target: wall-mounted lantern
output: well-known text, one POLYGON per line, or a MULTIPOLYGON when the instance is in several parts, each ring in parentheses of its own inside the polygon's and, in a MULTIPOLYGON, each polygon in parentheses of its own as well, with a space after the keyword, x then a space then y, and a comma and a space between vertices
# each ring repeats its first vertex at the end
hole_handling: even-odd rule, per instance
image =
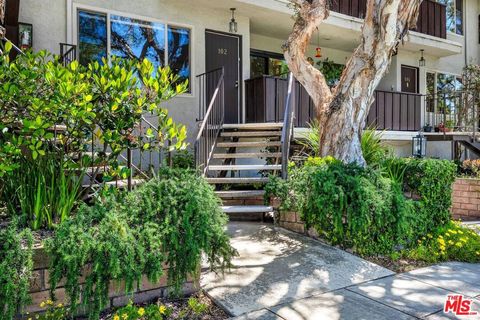
POLYGON ((238 31, 238 24, 235 19, 235 14, 236 8, 230 8, 232 15, 231 22, 230 20, 229 27, 229 32, 232 33, 237 33, 238 31))
POLYGON ((413 137, 412 142, 412 153, 413 157, 420 158, 424 158, 426 155, 427 140, 425 136, 421 133, 420 132, 417 136, 413 137))
POLYGON ((426 60, 424 56, 424 49, 419 50, 421 51, 421 57, 419 61, 419 67, 425 67, 426 65, 426 60))

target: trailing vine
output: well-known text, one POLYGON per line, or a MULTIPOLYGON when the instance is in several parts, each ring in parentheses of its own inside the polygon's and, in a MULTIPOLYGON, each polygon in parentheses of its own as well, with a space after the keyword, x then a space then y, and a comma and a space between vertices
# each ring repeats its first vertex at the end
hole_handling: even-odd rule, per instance
POLYGON ((189 275, 198 276, 202 252, 206 255, 212 269, 224 270, 229 267, 232 256, 236 253, 229 243, 229 239, 223 230, 228 219, 219 206, 219 200, 215 195, 211 186, 193 171, 164 169, 156 178, 134 191, 124 196, 108 196, 100 202, 91 207, 83 206, 74 218, 62 224, 58 229, 54 238, 47 242, 47 250, 51 257, 50 274, 50 285, 54 289, 61 279, 66 278, 65 288, 74 312, 80 304, 88 310, 90 319, 97 319, 100 311, 106 307, 108 302, 108 289, 110 284, 125 283, 125 293, 132 293, 144 273, 152 283, 158 282, 163 273, 163 264, 168 264, 168 282, 177 294, 189 275), (79 276, 87 269, 85 285, 79 285, 79 276))
POLYGON ((12 223, 11 225, 3 229, 0 228, 0 320, 13 319, 18 311, 29 302, 30 298, 28 294, 33 265, 32 254, 33 237, 29 229, 25 229, 21 231, 18 230, 16 223, 12 223))

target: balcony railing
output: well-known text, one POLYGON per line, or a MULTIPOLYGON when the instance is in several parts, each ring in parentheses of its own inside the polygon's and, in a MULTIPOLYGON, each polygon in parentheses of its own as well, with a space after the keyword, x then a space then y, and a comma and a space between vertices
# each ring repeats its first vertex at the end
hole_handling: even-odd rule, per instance
MULTIPOLYGON (((421 5, 417 26, 414 30, 425 34, 446 39, 446 5, 430 0, 424 0, 421 5)), ((343 14, 363 19, 366 13, 366 0, 332 0, 330 10, 343 14)))
MULTIPOLYGON (((419 131, 423 126, 421 117, 422 109, 423 95, 397 92, 376 91, 375 96, 375 102, 371 107, 370 112, 367 118, 367 126, 371 126, 381 130, 408 131, 419 131)), ((283 122, 285 101, 287 95, 287 90, 288 84, 286 79, 270 76, 264 76, 251 79, 245 81, 246 95, 246 120, 251 123, 272 122, 283 122)), ((309 122, 315 118, 315 112, 313 102, 304 88, 297 80, 292 99, 296 117, 293 122, 296 127, 306 127, 309 122)))

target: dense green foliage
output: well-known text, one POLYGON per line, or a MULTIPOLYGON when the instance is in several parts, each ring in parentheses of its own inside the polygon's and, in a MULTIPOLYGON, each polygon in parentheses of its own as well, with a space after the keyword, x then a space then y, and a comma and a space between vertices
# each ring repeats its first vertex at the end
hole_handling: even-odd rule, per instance
POLYGON ((434 263, 453 260, 474 263, 480 263, 480 229, 470 229, 462 226, 457 222, 451 222, 441 227, 433 232, 427 234, 418 240, 418 246, 412 249, 402 252, 402 256, 412 259, 425 261, 434 263))
POLYGON ((123 196, 109 196, 92 207, 82 206, 75 217, 60 225, 53 239, 46 244, 51 258, 50 284, 54 289, 62 278, 66 278, 66 290, 75 310, 81 292, 82 303, 89 311, 90 318, 94 320, 106 305, 109 285, 124 280, 126 292, 131 292, 143 273, 150 281, 155 282, 163 275, 163 263, 169 264, 168 281, 178 290, 187 278, 188 274, 198 275, 201 253, 205 254, 212 268, 222 270, 230 266, 230 261, 235 252, 230 245, 228 236, 223 232, 227 219, 219 207, 219 200, 207 182, 192 171, 165 170, 156 178, 128 194, 123 196), (87 265, 90 265, 85 286, 78 285, 78 276, 87 265))
POLYGON ((32 257, 32 250, 33 238, 28 228, 21 231, 18 230, 16 224, 12 224, 4 229, 0 228, 0 320, 7 320, 13 319, 19 309, 26 305, 30 299, 28 293, 33 266, 32 257))
POLYGON ((18 209, 23 226, 29 224, 33 230, 37 230, 43 227, 52 228, 54 224, 64 221, 69 217, 80 195, 80 189, 83 176, 81 172, 73 168, 65 170, 64 156, 50 153, 35 160, 23 157, 18 160, 19 168, 4 176, 3 181, 3 193, 4 201, 10 212, 17 212, 18 209))
POLYGON ((404 174, 404 185, 377 170, 361 168, 354 164, 344 164, 332 158, 310 158, 303 167, 293 168, 290 173, 290 181, 284 181, 273 177, 266 188, 268 197, 272 195, 282 198, 282 209, 297 210, 308 227, 314 227, 321 236, 333 244, 352 249, 361 254, 375 254, 390 253, 400 246, 409 246, 422 236, 449 222, 450 218, 451 188, 455 174, 455 165, 448 161, 432 160, 400 159, 394 161, 405 167, 404 174), (411 200, 404 196, 405 191, 411 192, 419 199, 411 200))
POLYGON ((62 180, 62 171, 70 180, 71 171, 80 167, 78 155, 83 153, 82 162, 89 165, 108 164, 108 171, 103 174, 105 182, 118 176, 127 176, 130 170, 119 165, 119 157, 126 149, 159 150, 180 150, 186 147, 186 127, 176 124, 161 105, 166 101, 187 90, 188 83, 178 83, 179 78, 168 67, 155 69, 152 63, 147 60, 140 61, 126 60, 113 57, 103 63, 93 62, 85 67, 74 61, 65 66, 56 58, 43 51, 36 53, 28 52, 11 61, 8 55, 11 44, 7 43, 4 53, 0 57, 0 177, 7 176, 0 184, 0 202, 11 203, 9 213, 12 217, 28 211, 27 220, 34 228, 51 227, 57 214, 64 218, 72 206, 71 200, 77 197, 75 185, 63 190, 65 197, 57 201, 68 202, 60 212, 56 212, 58 205, 45 200, 49 195, 41 195, 42 189, 52 193, 53 178, 62 180), (54 174, 43 174, 49 170, 45 164, 33 164, 41 157, 58 158, 59 162, 54 174), (146 113, 155 126, 147 128, 139 133, 138 127, 146 113), (94 160, 87 158, 92 143, 98 152, 94 160), (5 187, 3 183, 17 186, 21 192, 14 188, 5 187), (54 130, 59 125, 63 130, 54 130))
POLYGON ((194 154, 192 153, 188 150, 180 150, 175 153, 172 157, 172 166, 173 168, 182 169, 194 169, 195 167, 195 161, 194 154))

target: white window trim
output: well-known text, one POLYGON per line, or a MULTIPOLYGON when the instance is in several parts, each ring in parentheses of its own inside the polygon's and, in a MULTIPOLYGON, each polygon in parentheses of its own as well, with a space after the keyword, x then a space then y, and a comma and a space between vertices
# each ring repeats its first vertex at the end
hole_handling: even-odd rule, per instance
POLYGON ((190 92, 179 95, 178 97, 187 98, 192 98, 196 97, 196 86, 194 85, 195 69, 193 59, 195 50, 194 39, 195 30, 193 25, 186 24, 163 20, 158 19, 146 16, 138 15, 130 13, 93 6, 77 3, 72 0, 67 0, 67 42, 78 46, 78 11, 81 10, 96 12, 105 14, 107 18, 107 53, 111 53, 111 44, 110 39, 111 35, 110 22, 110 16, 115 15, 146 21, 163 24, 165 25, 165 62, 168 66, 168 26, 175 27, 185 28, 190 30, 190 48, 189 52, 190 74, 189 84, 190 88, 190 92))

